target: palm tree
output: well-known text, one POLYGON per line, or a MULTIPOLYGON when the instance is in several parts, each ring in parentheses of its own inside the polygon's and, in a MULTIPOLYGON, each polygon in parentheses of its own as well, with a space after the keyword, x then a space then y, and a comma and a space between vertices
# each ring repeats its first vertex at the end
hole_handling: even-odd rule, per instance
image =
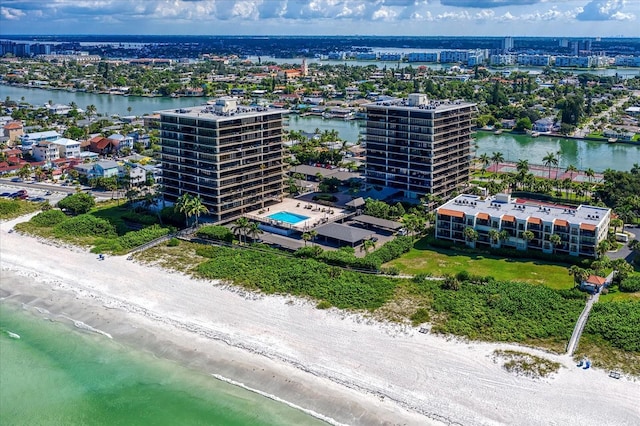
POLYGON ((242 244, 244 240, 242 238, 247 232, 249 228, 249 220, 245 217, 239 217, 232 225, 232 232, 236 235, 238 235, 239 242, 242 244))
POLYGON ((617 232, 618 227, 622 227, 624 226, 624 222, 623 220, 619 218, 614 218, 616 219, 611 219, 610 223, 611 224, 609 225, 614 227, 614 233, 618 233, 617 232))
POLYGON ((554 153, 550 152, 548 152, 543 158, 543 164, 549 168, 549 181, 551 178, 551 170, 552 166, 556 166, 558 165, 558 161, 554 153))
POLYGON ((525 159, 519 159, 516 165, 516 168, 517 172, 522 174, 525 175, 529 172, 529 161, 525 159))
POLYGON ((605 253, 611 248, 610 244, 607 240, 603 240, 598 243, 598 244, 596 248, 596 252, 599 258, 604 256, 605 253))
POLYGON ((551 243, 553 247, 553 252, 555 253, 556 248, 562 244, 562 239, 560 235, 556 234, 552 234, 549 238, 549 240, 551 243))
POLYGON ((185 215, 185 226, 188 227, 189 212, 191 201, 193 197, 190 193, 185 193, 178 198, 174 206, 174 210, 177 212, 185 215))
POLYGON ((495 244, 496 243, 500 240, 500 232, 496 229, 493 228, 488 231, 488 236, 491 242, 495 244))
POLYGON ((484 153, 479 157, 479 160, 482 165, 483 175, 486 173, 486 169, 489 164, 490 164, 491 160, 491 159, 488 154, 484 153))
POLYGON ((195 221, 194 225, 196 226, 198 225, 199 215, 204 214, 210 213, 208 209, 202 202, 200 195, 191 198, 189 203, 188 210, 188 216, 195 216, 195 221))
POLYGON ((576 172, 579 170, 572 164, 571 164, 566 168, 565 172, 569 172, 570 174, 570 180, 573 181, 573 176, 574 172, 576 172))
POLYGON ((311 236, 310 234, 305 232, 305 233, 302 234, 302 239, 304 240, 304 244, 306 248, 307 241, 311 240, 311 236))
POLYGON ((528 244, 535 238, 535 234, 531 231, 527 230, 527 231, 522 232, 521 236, 527 243, 528 244))
POLYGON ((591 185, 592 179, 595 175, 595 173, 593 169, 589 168, 585 171, 585 175, 589 178, 589 185, 590 183, 591 185))
POLYGON ((503 162, 504 162, 504 157, 502 153, 500 152, 493 152, 491 158, 491 159, 495 165, 496 163, 496 169, 495 171, 497 174, 498 170, 498 165, 503 162))
POLYGON ((249 224, 246 232, 248 236, 249 236, 255 241, 257 240, 259 235, 264 233, 264 231, 259 227, 258 223, 254 222, 250 222, 249 224))
POLYGON ((464 235, 467 242, 471 242, 471 243, 475 242, 478 238, 478 234, 476 230, 471 227, 466 227, 463 232, 464 235))
POLYGON ((361 247, 361 251, 364 250, 367 254, 369 251, 369 249, 371 249, 375 248, 375 244, 377 244, 372 240, 368 239, 364 241, 361 247))
POLYGON ((31 174, 31 166, 28 164, 23 165, 18 171, 18 176, 23 179, 24 179, 28 178, 31 174))
POLYGON ((592 271, 585 269, 581 268, 576 265, 574 265, 570 267, 568 271, 569 275, 572 275, 576 284, 579 284, 586 280, 591 273, 592 271))
POLYGON ((315 229, 308 232, 311 237, 312 245, 315 240, 318 234, 318 233, 315 229))

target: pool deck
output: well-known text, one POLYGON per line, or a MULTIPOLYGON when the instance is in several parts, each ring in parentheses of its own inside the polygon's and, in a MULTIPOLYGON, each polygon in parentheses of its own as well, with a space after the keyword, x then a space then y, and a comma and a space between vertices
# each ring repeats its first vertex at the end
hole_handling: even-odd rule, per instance
POLYGON ((285 198, 282 202, 265 209, 252 211, 245 215, 247 218, 276 226, 295 230, 301 232, 306 232, 320 225, 338 220, 345 217, 351 211, 340 208, 329 207, 314 203, 296 199, 285 198), (269 218, 269 216, 282 211, 308 217, 309 218, 294 224, 280 221, 269 218))

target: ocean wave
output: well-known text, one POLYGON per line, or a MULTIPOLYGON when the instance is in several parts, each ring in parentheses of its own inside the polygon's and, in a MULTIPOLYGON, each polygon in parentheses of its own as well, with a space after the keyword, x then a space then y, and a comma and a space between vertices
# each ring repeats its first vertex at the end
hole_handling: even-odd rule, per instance
POLYGON ((248 386, 244 384, 225 377, 218 374, 212 374, 212 377, 224 382, 241 388, 275 401, 286 405, 327 423, 336 426, 348 426, 329 417, 309 409, 304 408, 291 402, 278 397, 274 394, 270 394, 248 386))

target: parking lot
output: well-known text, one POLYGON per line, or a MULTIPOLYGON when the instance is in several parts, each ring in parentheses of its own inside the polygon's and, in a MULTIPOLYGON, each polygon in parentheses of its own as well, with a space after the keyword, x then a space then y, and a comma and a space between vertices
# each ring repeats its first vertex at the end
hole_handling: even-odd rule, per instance
POLYGON ((0 197, 5 199, 16 198, 24 199, 28 201, 39 202, 49 201, 51 205, 54 205, 69 193, 66 192, 44 189, 40 187, 31 187, 27 184, 19 185, 21 186, 0 184, 0 197), (26 196, 22 197, 18 194, 20 190, 26 191, 26 196))

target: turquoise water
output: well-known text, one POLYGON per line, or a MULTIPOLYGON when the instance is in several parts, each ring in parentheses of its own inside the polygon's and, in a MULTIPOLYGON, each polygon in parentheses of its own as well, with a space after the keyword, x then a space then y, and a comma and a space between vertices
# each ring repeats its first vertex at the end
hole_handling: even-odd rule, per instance
POLYGON ((0 303, 0 425, 222 425, 226 426, 255 425, 318 425, 327 424, 290 407, 183 367, 122 346, 104 336, 86 333, 61 323, 49 321, 15 307, 0 303), (11 337, 12 332, 21 338, 11 337))
POLYGON ((284 211, 278 212, 267 216, 271 219, 280 221, 285 222, 291 224, 295 224, 304 220, 309 219, 309 217, 288 212, 284 211))

